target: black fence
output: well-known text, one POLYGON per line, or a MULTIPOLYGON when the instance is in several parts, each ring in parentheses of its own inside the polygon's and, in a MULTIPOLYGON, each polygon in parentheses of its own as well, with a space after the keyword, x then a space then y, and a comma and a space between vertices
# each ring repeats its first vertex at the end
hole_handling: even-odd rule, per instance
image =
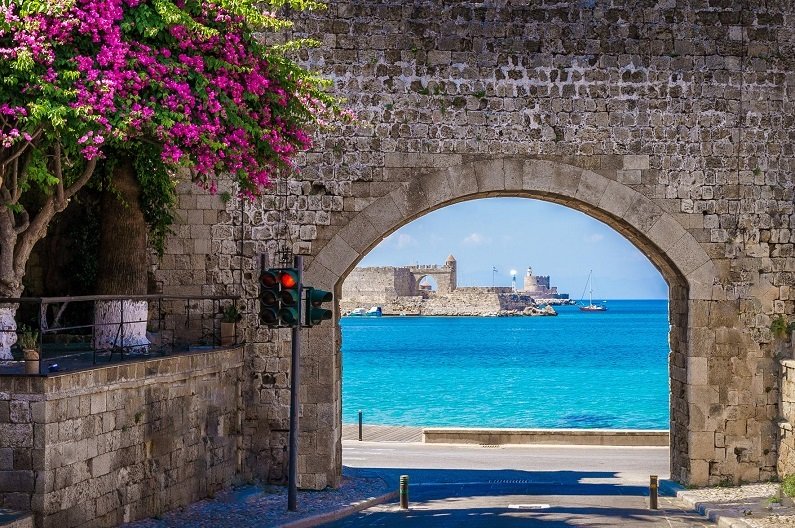
POLYGON ((238 296, 193 296, 143 295, 139 296, 91 296, 28 298, 0 298, 0 310, 12 312, 15 325, 4 324, 0 317, 0 375, 50 375, 62 372, 89 369, 100 365, 228 347, 242 342, 241 324, 223 324, 238 319, 238 296), (7 359, 9 348, 12 358, 7 359))

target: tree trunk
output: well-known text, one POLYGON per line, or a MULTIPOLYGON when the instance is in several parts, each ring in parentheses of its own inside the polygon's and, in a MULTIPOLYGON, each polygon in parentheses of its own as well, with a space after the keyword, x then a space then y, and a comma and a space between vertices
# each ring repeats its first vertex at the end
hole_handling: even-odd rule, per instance
MULTIPOLYGON (((17 297, 21 294, 20 278, 16 276, 13 264, 14 250, 17 239, 17 234, 14 229, 14 217, 12 211, 1 205, 2 209, 0 212, 0 297, 17 297)), ((17 341, 15 316, 17 305, 9 304, 0 304, 0 361, 13 359, 10 348, 17 341)))
MULTIPOLYGON (((127 158, 120 158, 112 173, 112 189, 104 191, 102 199, 102 213, 97 283, 97 293, 101 295, 128 296, 147 294, 147 270, 148 266, 147 227, 140 204, 140 189, 131 160, 127 158)), ((149 344, 146 333, 149 304, 145 301, 97 301, 95 308, 95 330, 94 349, 106 349, 125 346, 125 352, 143 352, 149 344)))

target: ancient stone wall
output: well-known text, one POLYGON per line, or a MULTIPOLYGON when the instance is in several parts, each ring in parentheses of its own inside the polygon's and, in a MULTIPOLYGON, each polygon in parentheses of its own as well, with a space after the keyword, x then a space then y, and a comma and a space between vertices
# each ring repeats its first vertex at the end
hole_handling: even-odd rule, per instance
MULTIPOLYGON (((162 287, 241 294, 246 298, 248 331, 245 439, 246 466, 256 478, 282 479, 287 425, 289 354, 286 332, 256 328, 256 279, 261 253, 272 263, 281 239, 306 257, 308 283, 340 293, 344 279, 371 248, 404 223, 456 201, 497 196, 537 198, 566 205, 602 220, 629 239, 659 268, 669 285, 672 477, 693 484, 774 478, 779 457, 777 432, 780 375, 768 329, 772 315, 795 313, 793 178, 795 160, 791 134, 795 112, 795 16, 792 2, 678 0, 647 2, 438 2, 430 0, 343 0, 298 20, 297 34, 317 37, 323 44, 302 57, 327 75, 359 116, 360 123, 322 135, 302 161, 300 175, 257 203, 240 206, 195 193, 185 196, 182 209, 199 223, 196 234, 189 218, 155 275, 162 287)), ((305 332, 301 486, 315 488, 339 484, 341 463, 340 336, 336 325, 324 325, 305 332)))
MULTIPOLYGON (((795 360, 791 359, 781 360, 781 385, 780 392, 781 402, 779 426, 779 455, 777 468, 780 477, 795 475, 795 360)), ((791 351, 787 351, 786 356, 792 357, 791 351)))
POLYGON ((108 527, 158 514, 198 500, 231 485, 240 472, 242 348, 120 364, 88 371, 45 377, 0 377, 0 506, 35 512, 37 526, 65 528, 86 525, 108 527))

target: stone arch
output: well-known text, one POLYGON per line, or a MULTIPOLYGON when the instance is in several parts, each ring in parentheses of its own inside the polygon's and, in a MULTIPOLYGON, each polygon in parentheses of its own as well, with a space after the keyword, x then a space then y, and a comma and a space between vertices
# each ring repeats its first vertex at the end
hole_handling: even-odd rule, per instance
MULTIPOLYGON (((562 204, 601 220, 622 234, 644 253, 659 270, 669 285, 671 413, 671 474, 673 479, 694 484, 707 484, 712 461, 708 449, 699 445, 716 435, 704 421, 704 407, 716 402, 707 387, 707 353, 695 350, 693 312, 698 303, 711 300, 716 276, 715 264, 696 238, 677 221, 677 217, 631 186, 622 182, 620 169, 594 171, 564 163, 524 157, 506 157, 494 159, 469 161, 442 168, 415 169, 412 177, 355 214, 316 254, 306 271, 307 280, 340 293, 343 281, 359 260, 388 235, 407 223, 434 210, 462 201, 490 197, 527 197, 562 204), (698 425, 691 423, 691 412, 700 413, 698 425)), ((316 346, 334 348, 327 352, 332 357, 334 393, 328 397, 334 408, 334 427, 329 432, 332 451, 337 454, 329 471, 338 476, 341 465, 341 413, 339 336, 336 324, 323 339, 312 339, 316 346)), ((627 156, 633 164, 648 165, 648 156, 627 156)), ((324 356, 326 351, 315 351, 324 356)))
POLYGON ((437 292, 439 287, 438 282, 433 274, 415 274, 416 282, 416 287, 418 291, 421 290, 424 280, 429 285, 432 291, 437 292))

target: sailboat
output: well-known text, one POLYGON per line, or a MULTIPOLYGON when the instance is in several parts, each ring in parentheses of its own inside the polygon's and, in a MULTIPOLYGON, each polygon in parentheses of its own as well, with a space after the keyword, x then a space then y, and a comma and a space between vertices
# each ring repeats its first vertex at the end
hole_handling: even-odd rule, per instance
MULTIPOLYGON (((590 285, 589 294, 589 305, 580 305, 579 308, 581 311, 588 312, 602 312, 607 310, 607 307, 603 305, 594 305, 592 298, 593 287, 591 279, 592 275, 592 269, 589 273, 588 279, 586 283, 586 290, 590 285)), ((583 292, 583 298, 584 296, 584 290, 583 292)))

